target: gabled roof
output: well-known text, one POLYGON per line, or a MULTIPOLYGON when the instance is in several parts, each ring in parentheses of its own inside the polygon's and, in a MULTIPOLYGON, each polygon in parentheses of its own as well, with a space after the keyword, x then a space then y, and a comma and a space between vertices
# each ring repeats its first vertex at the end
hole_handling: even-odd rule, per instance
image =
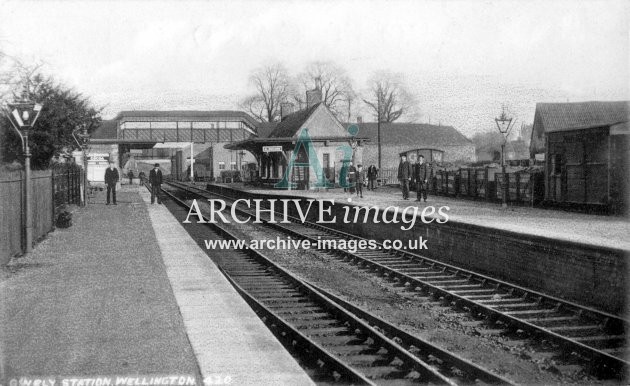
POLYGON ((92 131, 89 139, 117 139, 117 129, 118 121, 114 120, 103 120, 93 133, 92 131))
POLYGON ((608 126, 617 123, 629 121, 630 106, 630 102, 626 101, 605 102, 597 101, 589 101, 591 102, 568 103, 537 103, 535 115, 540 118, 535 124, 541 125, 545 132, 552 132, 597 127, 608 126))
POLYGON ((260 122, 258 127, 257 130, 257 136, 260 138, 267 138, 273 131, 278 123, 276 122, 260 122))
MULTIPOLYGON (((409 145, 411 149, 412 147, 431 147, 450 146, 471 145, 472 141, 466 137, 453 127, 449 126, 408 123, 381 123, 381 142, 393 145, 409 145)), ((359 128, 357 136, 369 138, 372 143, 377 143, 378 123, 369 122, 357 124, 359 128)), ((350 126, 348 122, 345 126, 350 126)))
POLYGON ((280 122, 277 122, 274 129, 269 133, 268 138, 274 138, 293 137, 303 126, 306 121, 320 105, 322 103, 318 103, 309 108, 303 109, 288 115, 280 122))

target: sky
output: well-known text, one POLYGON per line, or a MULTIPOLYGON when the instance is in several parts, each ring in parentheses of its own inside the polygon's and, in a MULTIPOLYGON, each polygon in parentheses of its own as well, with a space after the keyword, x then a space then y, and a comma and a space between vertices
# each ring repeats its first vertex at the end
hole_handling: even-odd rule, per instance
POLYGON ((251 70, 280 61, 295 76, 311 61, 332 61, 345 68, 359 93, 367 88, 367 80, 374 71, 385 70, 402 74, 408 88, 416 97, 420 114, 417 121, 454 126, 469 137, 478 132, 491 130, 503 103, 518 123, 532 123, 536 103, 594 100, 630 100, 629 1, 466 1, 180 1, 0 1, 0 50, 28 62, 44 62, 46 72, 90 98, 96 106, 103 107, 104 118, 111 118, 120 110, 147 109, 238 109, 238 102, 253 91, 248 81, 251 70))

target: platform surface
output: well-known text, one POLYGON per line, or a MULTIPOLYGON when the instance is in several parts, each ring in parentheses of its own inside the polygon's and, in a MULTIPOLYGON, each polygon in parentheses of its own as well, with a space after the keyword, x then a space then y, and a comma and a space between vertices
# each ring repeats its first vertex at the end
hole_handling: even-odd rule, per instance
POLYGON ((417 192, 410 192, 410 200, 403 200, 401 190, 393 187, 380 187, 373 191, 363 190, 363 198, 344 192, 341 188, 317 191, 290 191, 279 189, 264 189, 254 188, 240 184, 215 184, 262 194, 275 195, 292 195, 313 198, 335 199, 335 203, 347 203, 350 197, 353 204, 375 206, 382 208, 389 206, 416 206, 423 208, 430 205, 435 207, 448 206, 449 221, 453 221, 525 234, 582 243, 602 247, 616 248, 630 251, 630 222, 627 218, 620 216, 594 215, 560 210, 513 206, 503 209, 500 204, 487 202, 428 195, 427 203, 415 201, 417 192))
POLYGON ((199 385, 204 380, 242 385, 283 384, 291 385, 312 384, 309 378, 232 288, 166 209, 162 205, 147 206, 148 195, 135 185, 118 190, 118 206, 106 206, 104 193, 98 192, 87 207, 73 209, 73 227, 55 230, 27 256, 14 259, 2 270, 0 280, 0 384, 22 377, 57 380, 55 386, 70 378, 103 378, 129 377, 136 384, 152 377, 192 377, 199 385))
MULTIPOLYGON (((309 385, 313 383, 300 367, 231 285, 205 253, 194 241, 175 218, 163 205, 148 205, 148 211, 173 291, 181 313, 186 331, 198 361, 203 378, 213 378, 224 379, 227 375, 235 385, 309 385)), ((146 203, 150 203, 150 193, 142 188, 139 193, 146 203)))

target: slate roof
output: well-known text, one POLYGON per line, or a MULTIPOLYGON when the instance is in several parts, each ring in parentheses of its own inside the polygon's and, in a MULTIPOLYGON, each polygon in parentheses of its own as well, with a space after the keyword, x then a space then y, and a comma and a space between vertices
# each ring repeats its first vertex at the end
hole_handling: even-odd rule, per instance
POLYGON ((275 128, 269 133, 268 138, 276 138, 293 137, 303 126, 303 125, 313 112, 318 108, 321 103, 318 103, 309 108, 303 109, 288 115, 280 122, 275 122, 275 128))
MULTIPOLYGON (((411 147, 430 147, 451 146, 472 145, 472 141, 462 134, 452 126, 408 123, 381 123, 381 142, 390 145, 408 145, 411 147)), ((377 143, 377 122, 358 123, 359 129, 357 136, 370 138, 371 143, 377 143)), ((353 123, 345 123, 344 126, 347 127, 353 123)))
POLYGON ((118 120, 103 120, 99 126, 97 127, 95 131, 90 134, 90 139, 117 139, 117 130, 118 120))
POLYGON ((268 138, 272 131, 276 128, 277 122, 260 122, 258 127, 257 129, 257 133, 259 138, 268 138))

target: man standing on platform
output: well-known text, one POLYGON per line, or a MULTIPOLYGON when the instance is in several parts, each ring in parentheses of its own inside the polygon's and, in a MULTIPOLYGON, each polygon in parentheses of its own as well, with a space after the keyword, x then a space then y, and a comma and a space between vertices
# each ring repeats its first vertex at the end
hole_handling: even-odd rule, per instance
POLYGON ((362 189, 365 179, 365 174, 363 170, 362 165, 358 165, 357 167, 356 178, 356 195, 361 197, 359 198, 363 198, 362 193, 362 189))
POLYGON ((427 200, 427 185, 428 181, 429 173, 427 165, 424 161, 424 155, 419 155, 417 164, 414 167, 414 178, 416 185, 417 193, 417 197, 416 201, 421 201, 421 195, 426 203, 427 200))
POLYGON ((110 205, 110 195, 111 193, 113 205, 117 205, 116 198, 116 186, 120 178, 118 171, 115 166, 114 162, 110 160, 109 166, 106 170, 104 179, 107 186, 107 192, 106 205, 110 205))
POLYGON ((160 196, 160 192, 162 181, 162 173, 159 167, 159 163, 154 164, 154 169, 151 170, 149 176, 149 182, 151 185, 151 204, 154 204, 156 197, 158 204, 161 204, 160 196))
POLYGON ((377 177, 378 173, 377 169, 375 165, 371 164, 368 168, 367 172, 368 178, 368 190, 375 190, 375 184, 377 177))
POLYGON ((355 166, 354 167, 353 162, 349 162, 349 166, 347 171, 348 181, 348 190, 350 194, 354 194, 355 192, 357 173, 355 166))
POLYGON ((412 175, 412 170, 411 166, 407 160, 407 156, 403 155, 400 162, 398 169, 398 178, 400 182, 402 190, 403 200, 407 200, 409 196, 409 183, 411 179, 412 175))

